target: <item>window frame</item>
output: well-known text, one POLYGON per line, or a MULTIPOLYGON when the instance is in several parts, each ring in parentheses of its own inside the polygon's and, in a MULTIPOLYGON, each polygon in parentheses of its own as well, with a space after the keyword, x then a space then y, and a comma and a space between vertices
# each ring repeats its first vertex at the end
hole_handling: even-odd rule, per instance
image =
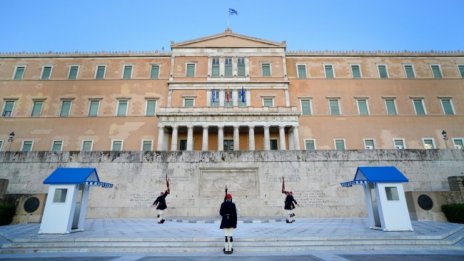
POLYGON ((272 77, 272 63, 268 62, 262 62, 261 65, 261 76, 264 77, 272 77), (265 72, 266 72, 265 67, 268 67, 269 71, 269 75, 266 75, 265 72))
POLYGON ((32 140, 22 140, 21 145, 21 152, 29 152, 33 150, 34 141, 32 140), (24 147, 27 141, 28 144, 30 141, 30 149, 28 150, 24 150, 24 147))
POLYGON ((120 139, 112 139, 111 142, 111 151, 117 152, 121 152, 125 150, 123 148, 124 142, 124 140, 120 139), (114 150, 114 148, 115 142, 119 142, 121 143, 120 148, 120 150, 114 150))
POLYGON ((82 139, 81 146, 81 151, 83 151, 88 152, 93 151, 93 145, 94 141, 92 140, 84 139, 83 141, 82 139), (84 150, 84 146, 86 142, 90 142, 90 150, 84 150))
POLYGON ((129 80, 133 78, 134 65, 132 64, 124 64, 123 67, 121 79, 125 80, 129 80), (130 68, 130 75, 126 76, 126 68, 130 68))
POLYGON ((106 77, 107 65, 102 64, 98 64, 97 66, 96 64, 95 75, 94 79, 97 80, 104 80, 106 77), (103 74, 100 79, 99 77, 98 77, 99 67, 102 67, 103 69, 103 74))
POLYGON ((158 99, 154 98, 146 98, 145 101, 146 99, 145 106, 145 116, 149 117, 156 116, 157 112, 157 105, 158 99), (153 114, 148 114, 148 106, 150 102, 154 102, 154 110, 153 114))
POLYGON ((458 71, 458 75, 459 75, 461 76, 459 77, 464 79, 464 64, 458 64, 457 67, 458 71))
POLYGON ((451 97, 439 97, 439 98, 443 113, 446 116, 452 116, 456 115, 453 102, 451 97), (445 109, 444 102, 446 100, 450 101, 449 102, 450 107, 451 111, 451 114, 448 114, 445 109))
POLYGON ((50 151, 55 152, 59 152, 63 151, 64 143, 64 141, 62 140, 52 140, 51 147, 50 151), (61 142, 59 150, 54 150, 55 144, 57 142, 61 142))
POLYGON ((383 97, 387 116, 397 116, 398 114, 398 112, 396 102, 396 98, 394 97, 383 97), (390 101, 391 100, 393 102, 394 114, 390 114, 390 111, 388 105, 388 101, 390 101))
POLYGON ((436 149, 436 145, 435 140, 433 137, 423 137, 422 139, 421 137, 423 147, 425 148, 423 149, 436 149), (427 148, 428 143, 426 143, 426 140, 428 140, 432 142, 431 146, 432 146, 431 148, 427 148))
POLYGON ((464 138, 463 138, 455 137, 457 138, 452 138, 454 149, 462 149, 460 150, 464 149, 464 138), (461 141, 461 144, 456 144, 457 139, 458 140, 461 141), (461 146, 461 148, 458 148, 458 146, 461 146))
POLYGON ((130 99, 126 98, 119 98, 117 99, 116 112, 116 116, 119 117, 124 117, 128 116, 129 102, 130 99), (127 102, 126 103, 125 111, 121 114, 120 115, 121 103, 123 101, 127 102))
POLYGON ((411 100, 415 113, 416 116, 427 116, 427 112, 425 104, 425 101, 423 97, 411 97, 411 100), (418 114, 418 112, 416 106, 416 102, 414 101, 418 101, 419 100, 421 101, 421 105, 424 112, 424 114, 418 114))
POLYGON ((13 117, 14 110, 16 105, 16 100, 10 99, 4 99, 4 102, 2 112, 2 117, 9 117, 13 117), (10 101, 13 104, 11 108, 11 111, 9 111, 9 115, 7 116, 6 113, 5 108, 6 110, 6 106, 10 101))
POLYGON ((17 65, 16 64, 15 69, 12 76, 12 80, 23 80, 24 78, 24 77, 26 70, 27 66, 25 65, 17 65), (21 77, 17 79, 18 70, 19 68, 23 68, 23 70, 21 74, 21 77))
POLYGON ((43 109, 44 107, 44 103, 45 99, 33 99, 32 109, 31 112, 30 117, 38 117, 42 116, 43 109), (35 112, 36 106, 36 105, 40 104, 40 107, 38 112, 35 112))
POLYGON ((193 108, 195 107, 195 103, 196 97, 190 96, 187 96, 183 97, 183 108, 193 108), (186 101, 188 100, 192 100, 192 106, 186 106, 186 101))
POLYGON ((297 63, 296 66, 297 74, 297 78, 300 79, 307 79, 308 77, 307 69, 307 65, 305 64, 297 63), (300 75, 300 66, 305 67, 303 68, 304 70, 304 75, 300 75))
POLYGON ((232 78, 234 76, 233 73, 234 65, 234 61, 232 57, 225 57, 224 60, 224 77, 227 78, 232 78), (227 62, 230 61, 230 63, 227 62))
POLYGON ((334 65, 332 64, 323 64, 323 67, 325 79, 334 79, 336 78, 334 65), (332 76, 330 77, 328 77, 327 70, 326 66, 330 66, 332 72, 332 76))
POLYGON ((142 139, 141 142, 141 151, 144 152, 153 151, 153 140, 151 139, 142 139), (146 142, 150 142, 150 150, 144 150, 144 145, 145 145, 144 143, 146 142))
POLYGON ((216 78, 220 77, 221 73, 221 69, 220 71, 221 65, 221 61, 220 57, 216 56, 212 57, 211 58, 211 77, 216 78))
POLYGON ((52 65, 43 65, 42 68, 40 79, 41 80, 50 80, 52 75, 53 67, 52 65), (45 72, 46 68, 50 68, 49 74, 47 75, 45 75, 45 72), (48 77, 45 77, 46 76, 48 77))
POLYGON ((415 69, 413 64, 409 63, 405 63, 404 65, 403 63, 403 68, 405 76, 408 79, 416 79, 416 74, 415 69), (411 69, 412 77, 409 77, 407 67, 409 67, 410 65, 411 69))
POLYGON ((71 115, 71 111, 73 102, 72 103, 73 99, 61 99, 61 104, 59 113, 59 117, 61 117, 65 118, 70 116, 71 115), (69 106, 68 110, 66 115, 63 115, 63 106, 65 102, 69 102, 70 103, 69 106))
POLYGON ((355 98, 358 111, 358 115, 361 116, 369 116, 370 114, 368 99, 369 98, 367 98, 357 97, 359 98, 355 98), (361 113, 360 102, 361 101, 365 101, 366 110, 366 114, 361 113))
POLYGON ((408 148, 406 146, 406 142, 404 138, 394 138, 392 139, 393 141, 393 148, 396 149, 404 149, 408 148), (401 141, 402 143, 402 148, 397 148, 396 141, 401 141))
POLYGON ((88 115, 86 116, 91 117, 97 117, 99 116, 99 112, 100 104, 102 99, 89 99, 88 115), (95 115, 92 115, 91 113, 92 105, 95 101, 97 104, 96 111, 95 115))
POLYGON ((346 151, 347 149, 346 143, 346 139, 344 138, 335 138, 333 139, 334 143, 334 149, 338 151, 346 151), (343 149, 338 149, 337 146, 337 141, 342 141, 343 143, 343 149))
POLYGON ((237 77, 246 77, 247 73, 246 58, 244 57, 237 57, 237 77), (243 75, 241 69, 243 65, 243 75), (239 62, 242 60, 243 62, 243 64, 239 62))
POLYGON ((262 104, 263 108, 271 108, 275 107, 275 97, 271 96, 265 96, 261 97, 262 99, 262 104), (266 102, 270 102, 269 101, 271 102, 271 106, 266 106, 266 102))
POLYGON ((342 115, 342 111, 340 102, 340 98, 336 98, 335 97, 331 98, 328 98, 329 113, 330 116, 340 116, 342 115), (338 114, 334 114, 332 110, 331 101, 335 101, 337 102, 338 114))
POLYGON ((377 64, 377 68, 379 79, 389 79, 390 77, 388 68, 387 64, 377 64), (380 68, 383 67, 385 68, 385 72, 386 76, 384 77, 382 77, 382 74, 380 68))
POLYGON ((301 115, 308 116, 309 116, 313 115, 312 100, 312 98, 308 97, 306 98, 300 98, 300 103, 301 115), (309 104, 309 113, 304 113, 303 106, 303 101, 307 101, 309 104))
POLYGON ((68 76, 67 79, 70 80, 77 80, 78 78, 79 73, 80 69, 80 66, 78 65, 70 65, 69 68, 68 72, 68 76), (71 72, 73 67, 77 67, 76 74, 74 79, 71 78, 71 72))
POLYGON ((161 65, 159 64, 151 64, 150 69, 150 79, 155 80, 159 79, 160 77, 161 65), (154 75, 153 70, 153 69, 157 67, 157 72, 156 76, 154 75))
POLYGON ((376 149, 376 145, 375 140, 374 138, 363 138, 363 143, 365 151, 366 150, 374 150, 376 149), (366 142, 368 141, 372 141, 372 146, 372 148, 367 147, 370 146, 371 146, 370 144, 369 146, 366 142))
POLYGON ((430 68, 432 73, 432 78, 435 79, 443 79, 444 77, 442 69, 440 64, 430 64, 430 68), (440 74, 439 76, 435 74, 435 72, 433 68, 435 68, 433 67, 437 66, 439 74, 440 74))
POLYGON ((315 150, 313 151, 317 150, 316 139, 312 138, 307 138, 309 139, 304 139, 304 144, 305 150, 310 151, 312 151, 315 150), (308 141, 313 142, 314 148, 313 150, 312 149, 308 149, 307 144, 306 142, 308 141))
POLYGON ((362 78, 362 74, 361 65, 359 64, 350 64, 350 67, 353 80, 354 79, 360 79, 362 78), (357 66, 359 71, 359 77, 355 77, 355 75, 353 69, 354 66, 357 66))
POLYGON ((195 77, 196 75, 196 63, 192 62, 187 62, 185 65, 185 77, 195 77), (193 75, 189 75, 189 69, 188 71, 189 66, 193 66, 193 75))

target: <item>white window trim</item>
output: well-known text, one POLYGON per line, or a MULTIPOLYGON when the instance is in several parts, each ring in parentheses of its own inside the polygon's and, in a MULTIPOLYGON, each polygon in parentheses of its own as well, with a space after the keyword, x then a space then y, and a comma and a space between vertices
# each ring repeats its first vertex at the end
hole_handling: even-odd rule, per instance
POLYGON ((50 80, 52 78, 53 70, 53 65, 47 64, 48 65, 43 65, 42 68, 40 76, 40 80, 50 80), (43 75, 45 68, 45 67, 49 67, 51 68, 50 70, 50 74, 48 79, 43 79, 43 75))
POLYGON ((141 145, 140 150, 143 151, 143 146, 145 141, 149 141, 151 142, 150 151, 153 151, 153 140, 151 139, 142 139, 141 141, 141 145))
POLYGON ((156 116, 158 109, 157 111, 158 107, 158 98, 145 98, 145 116, 151 117, 156 116), (148 111, 148 105, 149 101, 154 101, 155 103, 155 114, 153 115, 147 115, 148 111))
POLYGON ((73 100, 75 99, 72 98, 62 98, 61 100, 60 98, 61 105, 60 103, 60 108, 58 112, 58 117, 64 117, 62 116, 61 115, 62 110, 63 106, 63 102, 68 101, 70 102, 69 113, 68 111, 68 116, 64 116, 67 117, 69 117, 71 114, 73 104, 73 100))
POLYGON ((192 99, 193 101, 193 107, 195 107, 196 103, 196 97, 194 96, 186 96, 182 97, 183 102, 183 106, 184 108, 188 108, 190 107, 186 107, 185 104, 186 100, 188 99, 192 99))
POLYGON ((24 67, 23 75, 22 76, 20 80, 23 80, 24 79, 24 75, 26 71, 27 66, 25 65, 24 65, 18 64, 20 65, 16 65, 15 68, 15 69, 12 76, 12 80, 16 79, 15 78, 16 72, 17 74, 18 67, 24 67))
POLYGON ((99 116, 99 110, 101 102, 101 99, 89 99, 89 103, 87 116, 91 117, 95 117, 99 116), (93 101, 97 101, 98 103, 96 114, 95 116, 91 115, 93 116, 90 115, 91 105, 93 101))
POLYGON ((130 99, 128 98, 120 98, 118 99, 117 100, 116 108, 115 115, 115 116, 119 117, 123 117, 128 116, 128 112, 130 99), (127 104, 126 109, 124 113, 124 115, 118 115, 119 108, 120 104, 120 101, 127 101, 127 104))
POLYGON ((428 149, 424 146, 426 145, 425 140, 431 140, 432 142, 432 148, 430 149, 436 149, 436 145, 435 140, 433 137, 424 137, 420 140, 422 140, 422 142, 424 149, 428 149))
POLYGON ((443 115, 448 116, 452 116, 456 114, 456 112, 454 106, 453 99, 450 97, 439 97, 440 103, 442 109, 443 115), (451 115, 446 115, 445 109, 443 104, 443 100, 446 99, 450 101, 451 108, 453 112, 453 114, 451 115))
POLYGON ((375 146, 371 149, 370 150, 376 149, 376 145, 377 146, 374 138, 363 138, 363 141, 364 149, 370 149, 366 146, 368 146, 366 143, 367 140, 372 140, 373 142, 373 146, 375 146))
POLYGON ((67 77, 68 81, 70 76, 71 70, 72 67, 76 67, 77 65, 76 80, 77 80, 79 76, 80 69, 80 65, 74 64, 72 65, 70 65, 68 69, 68 73, 67 77))
POLYGON ((424 116, 428 115, 427 108, 426 110, 425 102, 423 97, 411 97, 411 102, 414 109, 415 115, 418 116, 424 116), (422 106, 424 110, 425 115, 418 115, 414 102, 414 100, 418 100, 419 98, 421 101, 422 106))
POLYGON ((30 115, 30 117, 41 117, 42 115, 45 103, 45 100, 47 99, 42 99, 43 98, 39 99, 33 99, 32 102, 32 107, 30 115), (38 114, 38 115, 35 116, 33 115, 34 109, 36 102, 42 102, 42 104, 40 108, 40 110, 38 114))
POLYGON ((271 62, 261 62, 261 77, 272 77, 273 73, 272 68, 273 67, 271 62), (268 64, 269 66, 269 76, 265 76, 264 74, 263 67, 264 64, 268 64))
POLYGON ((457 138, 452 138, 453 144, 454 149, 464 149, 464 147, 462 148, 457 148, 457 145, 455 141, 457 140, 461 140, 464 145, 464 138, 456 137, 457 138))
POLYGON ((52 140, 50 151, 53 151, 54 143, 58 141, 62 142, 61 143, 60 150, 58 151, 63 151, 64 143, 64 141, 62 140, 52 140))
POLYGON ((444 75, 440 64, 430 64, 429 68, 430 68, 432 76, 432 79, 443 79, 444 77, 444 75), (438 66, 441 76, 441 78, 435 78, 433 71, 433 67, 432 69, 433 66, 438 66))
POLYGON ((162 64, 157 63, 154 63, 150 64, 150 79, 155 80, 160 79, 161 65, 162 64), (157 78, 152 78, 152 75, 151 74, 153 66, 158 66, 158 73, 157 78))
POLYGON ((458 75, 459 80, 460 79, 464 78, 463 74, 462 76, 461 73, 459 69, 460 66, 463 66, 464 68, 464 64, 457 64, 456 67, 458 75))
POLYGON ((387 64, 377 64, 377 70, 379 79, 383 79, 385 78, 381 78, 380 69, 379 65, 380 66, 385 66, 385 71, 386 69, 387 78, 385 79, 389 79, 390 78, 388 66, 387 64))
POLYGON ((369 103, 368 98, 355 98, 358 111, 358 115, 361 116, 369 116, 370 114, 369 103), (367 115, 362 115, 360 110, 359 103, 360 100, 365 100, 366 102, 367 115))
POLYGON ((393 145, 394 149, 399 149, 397 148, 396 147, 395 141, 397 140, 401 140, 403 144, 403 148, 401 149, 405 149, 407 148, 405 139, 403 138, 393 138, 393 145))
POLYGON ((396 103, 396 97, 385 97, 383 98, 386 112, 387 116, 395 116, 399 114, 398 111, 398 109, 396 103), (389 115, 388 110, 387 100, 393 100, 393 104, 395 109, 395 113, 397 114, 393 115, 389 115))
POLYGON ((195 77, 197 73, 197 71, 196 66, 197 68, 197 63, 193 62, 186 62, 185 65, 185 77, 195 77), (190 65, 191 63, 194 67, 194 71, 193 76, 188 76, 188 65, 190 65))
POLYGON ((299 97, 300 103, 300 107, 301 115, 304 116, 310 116, 314 114, 313 111, 313 105, 312 98, 310 97, 301 97, 300 99, 299 97), (309 101, 310 113, 309 115, 303 114, 302 101, 307 101, 305 100, 309 101))
POLYGON ((265 107, 265 100, 267 99, 271 99, 272 105, 269 107, 268 108, 276 107, 275 106, 275 97, 273 96, 263 96, 261 97, 262 101, 262 107, 265 107))
POLYGON ((94 79, 97 79, 98 67, 103 66, 104 68, 104 73, 102 79, 106 79, 107 65, 105 64, 97 64, 95 68, 95 72, 94 79))
POLYGON ((417 76, 414 65, 410 63, 404 63, 403 66, 404 75, 406 79, 413 79, 417 78, 417 76), (411 66, 413 73, 414 77, 412 78, 408 78, 406 68, 406 66, 411 66))
POLYGON ((93 147, 94 141, 90 139, 86 139, 88 140, 82 140, 81 145, 81 151, 85 151, 83 150, 84 148, 84 144, 86 141, 90 141, 91 142, 90 151, 93 151, 93 147))
POLYGON ((27 140, 23 140, 21 144, 21 151, 23 151, 25 143, 25 142, 29 142, 30 141, 31 143, 31 148, 30 152, 31 151, 33 150, 34 142, 33 140, 27 140))
POLYGON ((352 66, 358 66, 359 68, 360 77, 358 78, 360 79, 363 78, 362 71, 362 69, 361 64, 350 64, 350 68, 353 80, 354 79, 359 79, 357 78, 354 77, 353 68, 352 66))
POLYGON ((122 71, 121 79, 126 80, 128 80, 133 79, 134 65, 132 64, 124 64, 122 68, 123 68, 122 71), (131 70, 130 75, 128 79, 124 79, 124 73, 126 66, 130 66, 131 68, 131 70))
POLYGON ((120 141, 121 143, 121 150, 118 151, 123 151, 124 149, 124 140, 118 139, 112 139, 111 142, 111 151, 113 151, 114 142, 120 141))
POLYGON ((317 149, 316 139, 312 138, 307 138, 309 139, 304 139, 304 142, 305 150, 308 150, 306 146, 306 141, 313 141, 314 145, 314 150, 318 150, 317 149))
POLYGON ((335 67, 333 64, 323 64, 323 68, 325 79, 334 79, 336 78, 335 67), (326 68, 325 67, 327 66, 331 66, 332 68, 333 78, 327 78, 326 68))
POLYGON ((332 116, 342 116, 343 112, 342 114, 342 109, 340 101, 341 99, 342 98, 332 97, 331 98, 327 98, 329 110, 329 115, 332 116), (339 114, 337 115, 332 114, 330 103, 331 100, 337 100, 339 112, 339 114))
POLYGON ((13 117, 13 116, 15 109, 16 104, 16 100, 8 99, 4 99, 4 101, 2 110, 1 114, 2 113, 1 117, 13 117), (3 114, 5 111, 6 105, 8 101, 9 101, 13 102, 13 106, 11 110, 11 114, 8 116, 4 116, 3 114))
POLYGON ((305 64, 301 63, 297 63, 296 66, 297 75, 297 79, 307 79, 309 78, 308 71, 307 67, 309 67, 305 64), (304 66, 305 72, 305 78, 300 78, 299 71, 298 67, 300 66, 304 66))
POLYGON ((336 141, 338 140, 342 140, 344 145, 344 150, 347 150, 346 139, 344 138, 334 138, 333 140, 334 144, 333 142, 334 146, 334 150, 338 150, 336 145, 336 141))

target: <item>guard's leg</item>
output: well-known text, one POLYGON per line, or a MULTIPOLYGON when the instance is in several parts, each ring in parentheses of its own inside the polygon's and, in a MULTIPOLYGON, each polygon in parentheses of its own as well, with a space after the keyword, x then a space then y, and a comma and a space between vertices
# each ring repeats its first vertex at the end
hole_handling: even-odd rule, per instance
POLYGON ((162 223, 164 211, 162 210, 158 210, 158 223, 161 224, 162 223))
POLYGON ((231 254, 233 251, 233 238, 231 235, 229 238, 229 250, 231 254))
POLYGON ((228 250, 228 236, 225 236, 225 243, 223 251, 225 254, 228 250))

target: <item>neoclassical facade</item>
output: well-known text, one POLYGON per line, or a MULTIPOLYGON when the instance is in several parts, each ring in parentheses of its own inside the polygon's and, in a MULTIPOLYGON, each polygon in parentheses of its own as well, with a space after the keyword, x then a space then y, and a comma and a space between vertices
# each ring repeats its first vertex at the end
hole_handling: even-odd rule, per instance
POLYGON ((19 53, 0 53, 0 151, 247 151, 274 150, 431 149, 462 149, 464 141, 464 52, 382 52, 349 51, 345 52, 315 51, 288 51, 285 42, 275 42, 238 34, 228 29, 219 34, 171 44, 171 52, 19 53))

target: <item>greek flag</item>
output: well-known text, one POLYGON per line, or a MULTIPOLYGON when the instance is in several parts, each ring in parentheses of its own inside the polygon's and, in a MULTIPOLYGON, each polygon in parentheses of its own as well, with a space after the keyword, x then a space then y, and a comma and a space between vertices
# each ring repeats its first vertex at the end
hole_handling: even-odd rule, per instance
POLYGON ((213 103, 217 102, 219 97, 218 97, 219 95, 218 90, 214 89, 212 89, 211 98, 212 103, 213 103))
POLYGON ((246 99, 245 98, 245 91, 242 85, 242 89, 241 89, 239 94, 240 96, 241 102, 244 103, 245 103, 246 99))
POLYGON ((238 11, 232 8, 229 8, 229 15, 238 15, 238 11))

